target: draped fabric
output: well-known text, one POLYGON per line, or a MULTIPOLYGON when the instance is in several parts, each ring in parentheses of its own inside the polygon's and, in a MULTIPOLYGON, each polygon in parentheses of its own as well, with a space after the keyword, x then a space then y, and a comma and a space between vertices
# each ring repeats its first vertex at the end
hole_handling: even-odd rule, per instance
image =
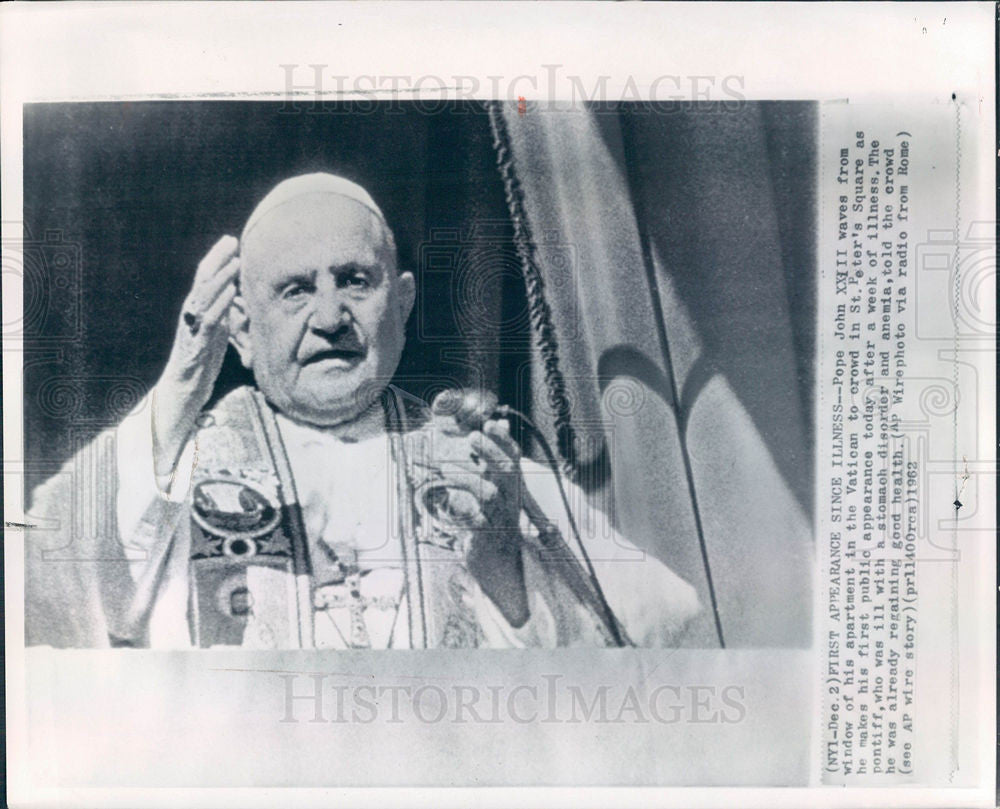
MULTIPOLYGON (((769 156, 769 134, 780 150, 786 115, 776 115, 772 134, 758 105, 700 115, 697 108, 556 111, 530 108, 523 114, 510 104, 497 122, 498 146, 516 185, 508 190, 525 217, 535 248, 531 256, 543 278, 574 440, 572 464, 582 485, 613 516, 619 530, 643 549, 667 562, 697 588, 707 610, 685 640, 690 645, 762 646, 806 645, 810 642, 811 466, 808 439, 808 377, 798 379, 809 335, 790 311, 797 303, 809 308, 810 255, 800 242, 804 234, 780 218, 792 208, 772 178, 807 188, 811 178, 790 175, 809 166, 787 166, 769 156)), ((534 411, 556 441, 561 419, 535 350, 534 411)), ((786 148, 783 157, 812 149, 808 141, 796 152, 786 148)), ((801 135, 811 138, 807 112, 801 135)))

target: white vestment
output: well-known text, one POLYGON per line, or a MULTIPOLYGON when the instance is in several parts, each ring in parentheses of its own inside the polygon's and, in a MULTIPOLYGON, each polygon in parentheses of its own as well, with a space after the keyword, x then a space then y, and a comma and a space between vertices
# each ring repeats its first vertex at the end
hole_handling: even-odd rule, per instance
MULTIPOLYGON (((154 474, 151 410, 146 399, 114 431, 113 469, 97 473, 115 475, 115 536, 92 544, 93 554, 110 543, 127 561, 79 561, 88 542, 75 540, 77 554, 50 551, 64 546, 42 531, 27 546, 26 612, 27 642, 65 646, 107 645, 101 639, 157 648, 189 648, 193 644, 190 626, 191 488, 199 463, 197 441, 185 446, 170 480, 158 480, 154 474)), ((393 497, 396 459, 387 432, 353 443, 277 415, 276 421, 294 481, 312 562, 314 614, 312 646, 319 648, 406 648, 412 644, 407 630, 406 569, 400 554, 393 497), (355 575, 345 583, 334 561, 350 558, 355 575)), ((604 513, 590 505, 581 490, 566 481, 565 487, 583 542, 609 606, 630 641, 641 648, 677 645, 686 624, 700 607, 694 589, 650 554, 641 552, 615 532, 604 513)), ((605 645, 588 623, 585 606, 559 592, 532 550, 533 524, 522 514, 522 532, 525 538, 524 573, 531 614, 524 626, 512 627, 471 576, 462 577, 461 595, 480 627, 480 647, 503 648, 605 645)), ((572 548, 575 542, 553 471, 530 460, 521 460, 525 487, 572 548)), ((66 512, 64 476, 58 475, 37 490, 29 513, 42 519, 66 512)), ((264 648, 274 645, 266 627, 255 627, 251 613, 242 646, 264 648)))

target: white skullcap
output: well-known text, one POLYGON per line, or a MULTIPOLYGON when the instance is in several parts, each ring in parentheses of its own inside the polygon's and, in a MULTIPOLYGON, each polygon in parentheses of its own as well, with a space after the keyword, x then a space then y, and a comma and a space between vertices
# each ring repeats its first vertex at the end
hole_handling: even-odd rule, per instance
POLYGON ((320 172, 297 176, 281 182, 264 197, 251 214, 243 230, 241 241, 246 238, 248 233, 265 216, 286 203, 303 196, 317 194, 331 194, 351 199, 369 209, 385 224, 385 217, 368 192, 361 186, 349 180, 332 174, 320 172))

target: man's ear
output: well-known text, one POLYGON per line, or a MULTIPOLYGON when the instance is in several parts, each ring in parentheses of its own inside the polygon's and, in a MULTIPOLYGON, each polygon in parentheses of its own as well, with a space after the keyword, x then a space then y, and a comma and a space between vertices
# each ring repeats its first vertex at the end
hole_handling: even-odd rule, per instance
POLYGON ((242 295, 238 293, 233 299, 228 312, 229 340, 238 353, 242 363, 248 370, 252 370, 252 354, 249 330, 249 318, 246 311, 246 306, 242 295))
POLYGON ((406 271, 399 274, 397 281, 399 285, 399 297, 401 318, 404 323, 408 320, 414 304, 416 292, 414 275, 410 271, 406 271))

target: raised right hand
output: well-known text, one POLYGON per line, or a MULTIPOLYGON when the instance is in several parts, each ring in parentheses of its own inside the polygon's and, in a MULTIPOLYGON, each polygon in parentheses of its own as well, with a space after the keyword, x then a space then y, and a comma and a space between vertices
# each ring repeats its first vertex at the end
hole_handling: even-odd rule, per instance
POLYGON ((210 397, 224 358, 229 337, 228 312, 237 291, 239 241, 234 236, 223 236, 210 250, 199 264, 191 289, 183 304, 170 356, 153 393, 154 464, 157 477, 169 477, 194 426, 198 415, 210 397))

